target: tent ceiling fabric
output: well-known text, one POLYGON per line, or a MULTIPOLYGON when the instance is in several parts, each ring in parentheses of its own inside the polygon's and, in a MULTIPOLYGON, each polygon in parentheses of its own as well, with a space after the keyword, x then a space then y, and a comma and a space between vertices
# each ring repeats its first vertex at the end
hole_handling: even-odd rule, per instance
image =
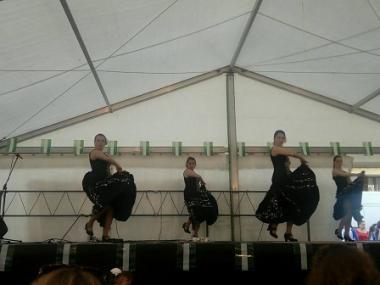
MULTIPOLYGON (((375 90, 379 88, 380 71, 379 67, 380 59, 380 1, 359 1, 328 0, 316 1, 288 0, 290 1, 264 1, 248 36, 237 65, 260 74, 300 87, 349 104, 354 104, 375 90)), ((371 110, 379 113, 380 105, 371 110)))
MULTIPOLYGON (((254 5, 254 0, 231 1, 227 0, 66 0, 109 100, 113 104, 228 65, 233 57, 254 5)), ((347 104, 353 105, 380 88, 380 0, 289 0, 285 1, 265 0, 261 5, 237 59, 236 66, 311 91, 347 104)), ((107 106, 106 105, 59 0, 5 0, 0 2, 0 137, 13 137, 107 106)), ((378 96, 358 107, 380 115, 380 100, 378 96)))

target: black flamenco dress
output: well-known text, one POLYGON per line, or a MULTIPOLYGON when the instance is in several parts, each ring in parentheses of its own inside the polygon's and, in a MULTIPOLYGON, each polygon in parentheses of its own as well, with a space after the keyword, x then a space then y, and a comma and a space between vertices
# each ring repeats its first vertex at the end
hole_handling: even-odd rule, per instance
POLYGON ((217 219, 218 215, 218 206, 215 198, 207 191, 205 186, 200 184, 200 179, 196 177, 184 177, 185 185, 184 196, 185 204, 188 210, 190 217, 191 222, 194 224, 199 224, 206 220, 207 225, 213 225, 217 219))
POLYGON ((274 171, 272 177, 272 185, 261 203, 260 203, 256 212, 256 216, 261 222, 272 224, 277 224, 285 222, 291 222, 297 225, 303 225, 311 216, 317 207, 319 200, 319 190, 316 181, 315 173, 305 164, 301 164, 293 173, 287 170, 286 165, 287 157, 283 155, 270 156, 274 167, 274 171))
POLYGON ((104 226, 105 217, 105 213, 104 209, 109 208, 113 208, 113 216, 116 220, 125 221, 130 217, 136 197, 136 188, 133 175, 126 171, 118 172, 112 175, 109 173, 109 164, 107 161, 98 159, 94 160, 90 160, 92 171, 86 173, 82 181, 82 186, 88 197, 94 205, 92 214, 99 217, 97 219, 101 226, 104 226))
POLYGON ((349 183, 348 177, 340 176, 334 176, 333 178, 337 186, 336 198, 336 202, 334 206, 333 217, 335 220, 339 220, 343 218, 346 214, 347 208, 347 203, 352 209, 352 215, 355 220, 359 223, 364 219, 360 212, 362 208, 361 201, 362 203, 362 194, 364 178, 360 176, 351 183, 349 183))

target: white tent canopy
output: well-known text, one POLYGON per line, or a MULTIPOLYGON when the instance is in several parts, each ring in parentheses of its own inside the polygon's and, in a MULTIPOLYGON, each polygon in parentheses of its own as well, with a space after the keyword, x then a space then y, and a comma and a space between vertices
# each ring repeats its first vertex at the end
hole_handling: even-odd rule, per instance
POLYGON ((85 118, 115 110, 141 95, 157 90, 163 93, 170 91, 175 83, 184 82, 188 84, 214 76, 228 70, 239 72, 277 84, 301 88, 315 99, 380 122, 380 0, 289 0, 285 1, 221 0, 80 0, 3 0, 0 5, 0 137, 8 138, 28 133, 35 134, 47 127, 74 118, 85 118))

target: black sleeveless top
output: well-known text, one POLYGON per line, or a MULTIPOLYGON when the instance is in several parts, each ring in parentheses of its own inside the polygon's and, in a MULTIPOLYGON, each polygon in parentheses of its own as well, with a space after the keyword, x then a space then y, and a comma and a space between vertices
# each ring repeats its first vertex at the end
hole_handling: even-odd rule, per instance
POLYGON ((185 186, 184 193, 185 200, 187 200, 191 199, 194 195, 198 195, 200 181, 200 179, 196 177, 192 177, 190 176, 188 177, 184 177, 185 186))
POLYGON ((348 184, 348 180, 347 177, 341 176, 333 176, 333 180, 334 180, 337 186, 337 190, 336 195, 339 195, 348 184))
POLYGON ((90 159, 90 162, 93 174, 94 174, 96 182, 104 179, 110 176, 109 164, 107 161, 99 159, 93 160, 90 159))
POLYGON ((271 158, 274 169, 272 177, 272 184, 279 185, 281 185, 286 184, 289 178, 288 173, 286 166, 287 156, 283 155, 272 156, 271 154, 271 158))
POLYGON ((190 189, 194 191, 198 189, 199 187, 199 182, 200 179, 196 177, 188 176, 189 177, 184 177, 185 187, 185 189, 190 189))

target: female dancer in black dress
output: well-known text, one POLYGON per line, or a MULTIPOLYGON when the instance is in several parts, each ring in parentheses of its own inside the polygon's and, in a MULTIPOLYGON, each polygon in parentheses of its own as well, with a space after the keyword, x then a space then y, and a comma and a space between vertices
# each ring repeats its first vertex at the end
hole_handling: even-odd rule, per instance
POLYGON ((102 134, 97 134, 94 140, 95 148, 89 154, 89 158, 92 170, 85 175, 82 182, 83 188, 89 198, 94 204, 92 214, 89 221, 85 224, 85 232, 91 237, 94 235, 93 230, 93 224, 97 219, 103 229, 102 241, 110 240, 109 233, 113 219, 114 218, 118 220, 125 221, 129 218, 136 198, 136 187, 134 181, 133 175, 123 170, 121 166, 112 158, 102 151, 107 143, 106 137, 102 134), (117 173, 110 175, 110 165, 116 166, 117 173))
POLYGON ((271 236, 276 238, 278 237, 276 232, 278 223, 287 222, 286 231, 284 235, 285 241, 297 241, 292 234, 292 230, 293 224, 301 225, 307 221, 315 210, 319 201, 319 191, 315 179, 315 175, 306 164, 307 162, 303 156, 293 151, 284 148, 283 145, 286 141, 285 131, 277 130, 274 135, 274 142, 270 154, 274 169, 272 177, 272 184, 264 199, 260 204, 256 212, 256 217, 261 221, 269 224, 268 229, 271 236), (289 165, 289 156, 300 159, 301 165, 294 172, 290 172, 289 165))
POLYGON ((333 165, 332 176, 337 186, 336 198, 337 200, 334 206, 333 216, 335 220, 340 220, 338 228, 335 230, 335 234, 339 239, 347 241, 354 241, 349 237, 349 233, 351 226, 352 217, 360 224, 364 217, 360 213, 361 207, 362 209, 361 203, 363 186, 364 172, 358 173, 351 173, 344 171, 342 167, 343 163, 342 156, 336 155, 333 160, 333 165), (358 178, 351 184, 350 176, 358 176, 358 178), (344 236, 342 236, 342 231, 344 227, 344 236))
POLYGON ((186 168, 183 173, 185 184, 184 196, 185 204, 188 210, 189 214, 189 219, 182 226, 186 233, 190 233, 190 225, 192 225, 192 238, 198 238, 198 233, 200 225, 203 221, 206 221, 208 225, 212 225, 217 220, 218 214, 218 208, 217 203, 214 197, 206 190, 205 186, 206 184, 202 177, 194 171, 196 164, 196 160, 192 157, 188 157, 186 161, 186 168))

